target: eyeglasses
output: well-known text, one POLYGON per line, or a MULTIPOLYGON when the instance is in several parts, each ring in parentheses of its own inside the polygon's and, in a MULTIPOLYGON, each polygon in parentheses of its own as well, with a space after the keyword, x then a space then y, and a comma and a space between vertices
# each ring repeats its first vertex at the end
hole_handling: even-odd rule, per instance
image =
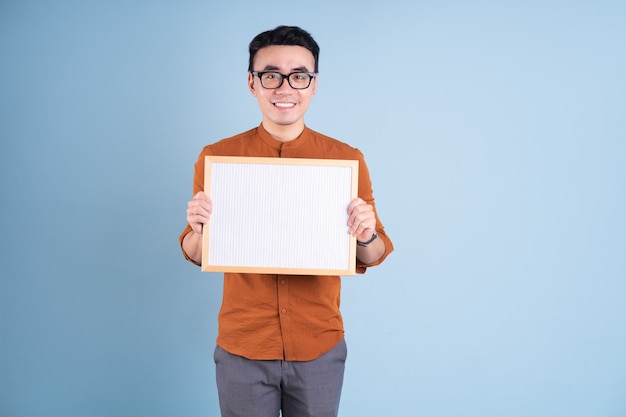
POLYGON ((253 75, 259 77, 262 87, 268 89, 277 89, 281 87, 285 79, 287 79, 289 85, 294 89, 300 90, 308 88, 316 75, 315 73, 299 72, 293 72, 287 75, 272 71, 268 71, 264 72, 252 72, 253 75))

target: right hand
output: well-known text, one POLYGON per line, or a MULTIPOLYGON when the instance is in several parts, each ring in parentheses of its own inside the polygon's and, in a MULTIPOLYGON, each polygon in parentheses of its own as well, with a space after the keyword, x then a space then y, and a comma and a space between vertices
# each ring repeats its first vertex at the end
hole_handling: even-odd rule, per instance
POLYGON ((212 201, 204 192, 199 191, 187 205, 187 221, 195 233, 202 234, 203 225, 209 222, 209 219, 212 212, 212 201))

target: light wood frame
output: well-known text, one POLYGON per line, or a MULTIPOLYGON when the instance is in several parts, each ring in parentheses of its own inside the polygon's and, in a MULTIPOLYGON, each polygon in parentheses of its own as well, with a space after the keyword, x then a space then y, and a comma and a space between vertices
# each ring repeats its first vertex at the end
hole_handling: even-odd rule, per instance
POLYGON ((306 275, 354 275, 356 266, 356 238, 348 234, 347 207, 358 194, 358 160, 205 156, 205 191, 213 200, 213 212, 203 231, 202 271, 306 275))

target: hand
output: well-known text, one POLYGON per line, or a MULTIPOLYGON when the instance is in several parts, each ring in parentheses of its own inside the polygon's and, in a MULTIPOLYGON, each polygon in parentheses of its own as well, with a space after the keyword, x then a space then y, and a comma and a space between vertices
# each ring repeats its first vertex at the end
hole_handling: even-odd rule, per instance
POLYGON ((372 238, 374 231, 375 233, 376 220, 373 206, 368 204, 360 198, 355 198, 350 204, 347 211, 349 216, 348 223, 349 229, 349 233, 357 238, 360 242, 365 242, 372 238))
POLYGON ((202 234, 203 224, 208 223, 212 210, 212 200, 202 191, 196 194, 191 201, 188 202, 187 215, 187 221, 195 233, 202 234))

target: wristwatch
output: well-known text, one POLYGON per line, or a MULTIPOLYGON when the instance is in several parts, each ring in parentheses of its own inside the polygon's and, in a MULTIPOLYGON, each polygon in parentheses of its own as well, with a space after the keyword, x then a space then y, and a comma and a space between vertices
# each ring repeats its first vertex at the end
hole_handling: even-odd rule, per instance
POLYGON ((357 245, 359 246, 366 247, 376 239, 378 238, 378 234, 374 231, 372 236, 369 240, 365 242, 361 242, 357 240, 357 245))

